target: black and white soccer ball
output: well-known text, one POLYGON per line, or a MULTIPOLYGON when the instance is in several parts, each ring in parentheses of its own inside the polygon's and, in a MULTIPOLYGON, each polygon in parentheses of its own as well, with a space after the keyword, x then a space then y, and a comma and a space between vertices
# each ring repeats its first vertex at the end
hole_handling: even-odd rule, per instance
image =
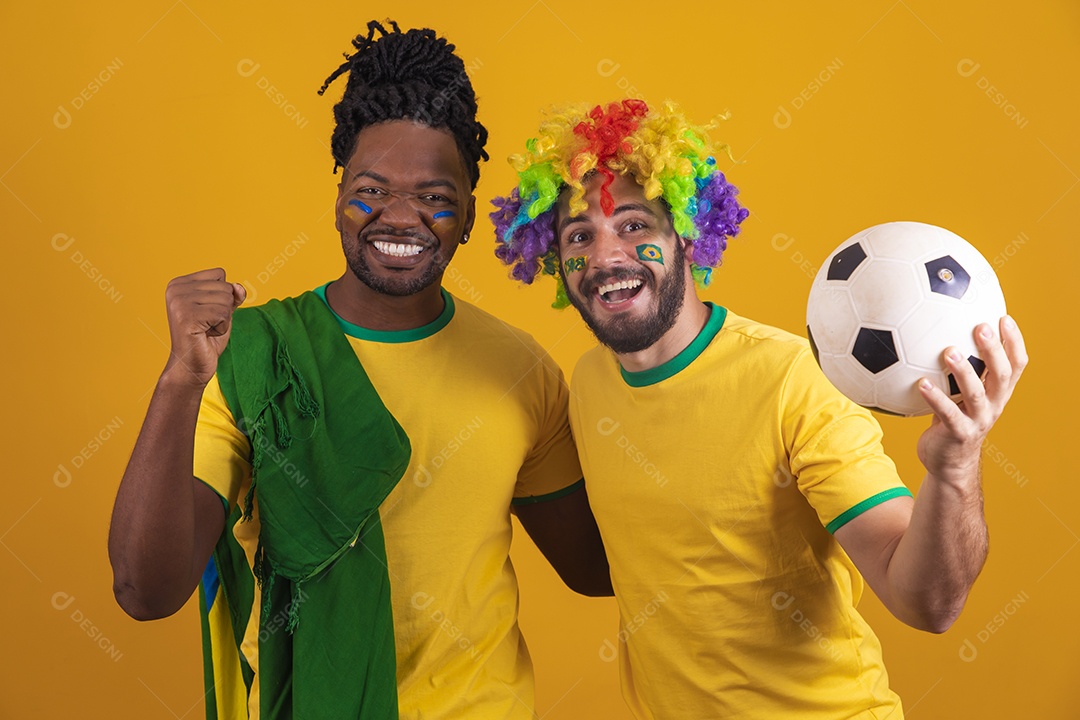
POLYGON ((947 229, 916 222, 891 222, 868 228, 845 241, 824 262, 813 283, 808 300, 807 331, 814 354, 825 375, 842 393, 866 408, 895 415, 914 416, 932 412, 918 391, 917 381, 925 376, 958 401, 961 397, 955 380, 944 364, 943 351, 951 345, 959 348, 982 378, 986 369, 974 343, 974 327, 985 321, 995 328, 1007 309, 999 282, 988 261, 971 245, 947 229))

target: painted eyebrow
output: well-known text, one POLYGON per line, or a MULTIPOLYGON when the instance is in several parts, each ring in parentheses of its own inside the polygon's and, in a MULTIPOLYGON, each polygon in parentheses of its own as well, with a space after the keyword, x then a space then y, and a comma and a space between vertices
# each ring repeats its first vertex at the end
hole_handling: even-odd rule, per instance
MULTIPOLYGON (((618 206, 614 209, 612 216, 627 212, 637 211, 645 213, 654 218, 657 217, 655 212, 649 206, 642 203, 627 203, 618 206)), ((557 235, 561 235, 568 226, 575 223, 586 223, 589 221, 582 215, 572 217, 568 216, 560 221, 557 231, 557 235)))
MULTIPOLYGON (((454 191, 458 189, 451 181, 444 179, 433 179, 417 183, 415 189, 445 188, 454 191)), ((354 182, 359 179, 365 177, 384 184, 389 184, 389 179, 376 172, 371 170, 364 170, 354 174, 354 182)))

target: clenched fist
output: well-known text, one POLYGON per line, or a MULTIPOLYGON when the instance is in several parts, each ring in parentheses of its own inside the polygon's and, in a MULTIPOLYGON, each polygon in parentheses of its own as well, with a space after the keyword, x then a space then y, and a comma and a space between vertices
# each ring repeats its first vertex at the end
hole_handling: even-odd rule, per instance
POLYGON ((226 347, 230 335, 232 314, 246 298, 246 291, 241 284, 226 282, 226 272, 221 268, 214 268, 178 277, 169 282, 166 292, 166 302, 172 351, 164 373, 174 380, 202 388, 209 382, 216 370, 218 359, 226 347))

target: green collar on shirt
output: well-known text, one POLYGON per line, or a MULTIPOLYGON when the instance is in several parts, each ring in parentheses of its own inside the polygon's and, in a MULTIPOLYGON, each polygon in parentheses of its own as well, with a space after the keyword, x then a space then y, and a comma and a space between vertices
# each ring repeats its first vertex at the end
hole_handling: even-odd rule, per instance
POLYGON ((658 383, 675 375, 690 365, 707 347, 723 326, 727 313, 727 308, 706 302, 710 310, 710 315, 704 327, 691 343, 673 358, 653 368, 638 372, 628 371, 620 366, 620 371, 623 379, 630 387, 644 387, 658 383))
POLYGON ((331 310, 345 334, 359 339, 384 343, 403 343, 421 340, 433 335, 445 327, 453 317, 455 310, 453 298, 445 289, 439 288, 444 302, 444 309, 436 319, 429 323, 420 327, 401 331, 381 331, 364 328, 349 322, 332 310, 326 298, 326 289, 329 282, 313 291, 331 310))

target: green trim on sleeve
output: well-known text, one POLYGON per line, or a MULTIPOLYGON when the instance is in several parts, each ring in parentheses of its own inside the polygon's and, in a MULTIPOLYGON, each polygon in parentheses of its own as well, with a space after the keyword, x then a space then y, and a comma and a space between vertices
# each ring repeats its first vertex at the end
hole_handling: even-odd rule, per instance
POLYGON ((331 311, 345 334, 363 340, 385 343, 404 343, 418 341, 434 335, 445 327, 454 316, 455 306, 453 298, 445 289, 440 287, 440 292, 444 302, 444 308, 438 317, 428 324, 412 329, 397 331, 383 331, 373 330, 356 325, 342 318, 330 307, 326 297, 326 289, 329 282, 313 290, 331 311))
POLYGON ((511 506, 519 506, 532 504, 554 500, 571 494, 584 486, 584 478, 583 478, 569 486, 553 492, 541 495, 512 498, 511 506))
POLYGON ((626 384, 632 387, 643 387, 655 384, 672 377, 686 368, 701 354, 723 327, 727 314, 727 308, 706 301, 710 311, 709 318, 701 331, 691 343, 673 358, 653 368, 636 372, 628 371, 620 366, 620 373, 626 384))
POLYGON ((906 487, 895 487, 877 494, 855 505, 837 517, 826 526, 827 533, 833 534, 841 527, 861 514, 876 506, 894 498, 906 496, 913 497, 911 491, 906 487))

